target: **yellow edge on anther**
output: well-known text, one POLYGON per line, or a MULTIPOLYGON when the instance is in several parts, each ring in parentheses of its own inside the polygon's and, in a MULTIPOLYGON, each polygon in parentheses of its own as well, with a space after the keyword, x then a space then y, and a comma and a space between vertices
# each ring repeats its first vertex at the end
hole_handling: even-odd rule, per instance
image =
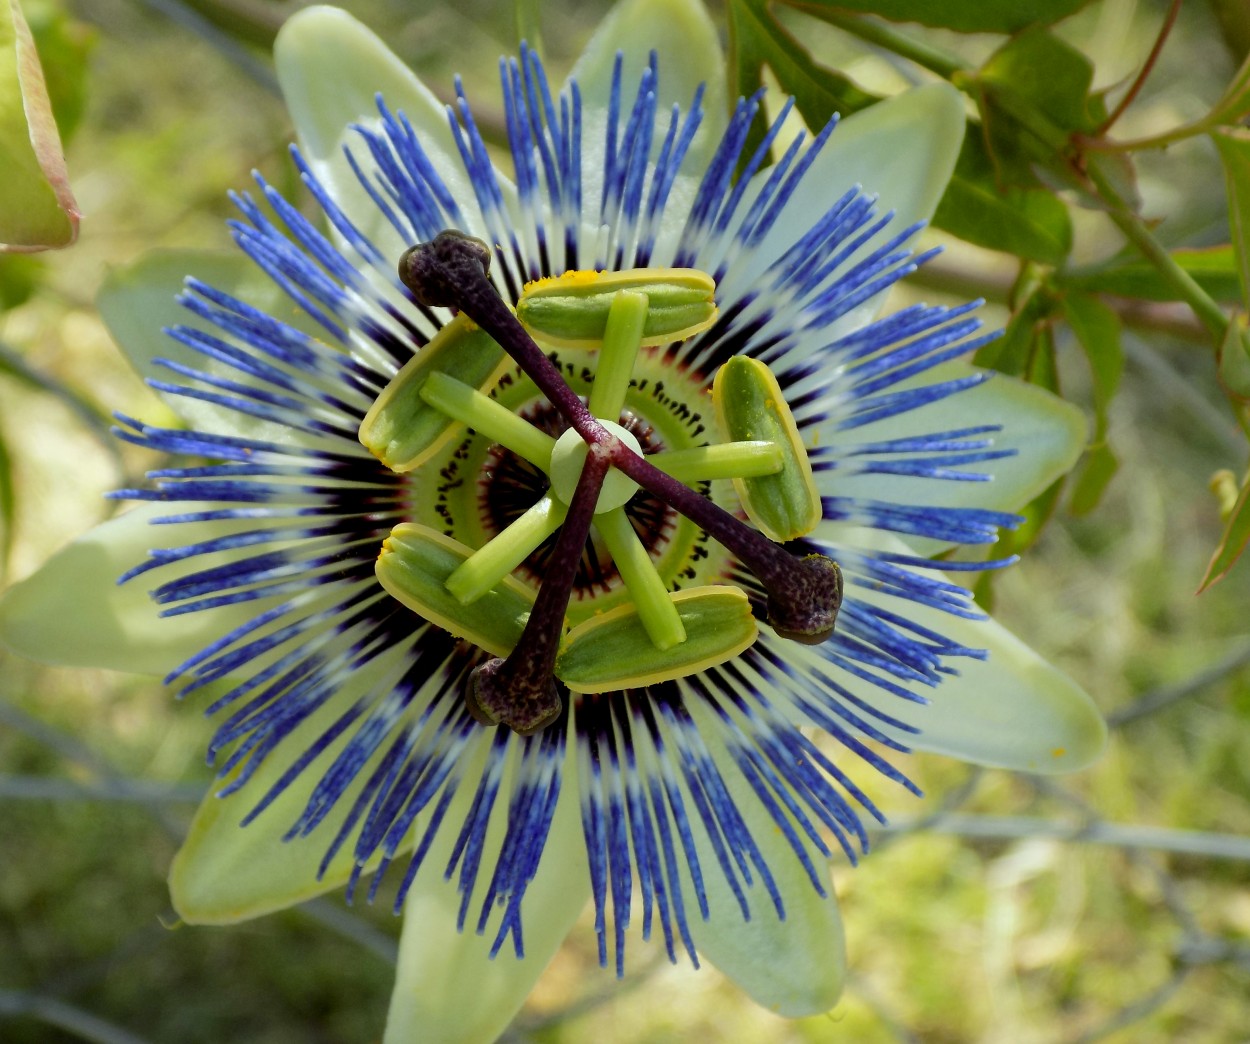
POLYGON ((733 659, 756 641, 759 632, 746 594, 739 588, 719 585, 682 590, 669 596, 680 614, 687 636, 686 641, 662 652, 650 640, 633 604, 622 605, 585 621, 569 630, 556 661, 555 674, 573 693, 599 693, 641 687, 682 678, 733 659))

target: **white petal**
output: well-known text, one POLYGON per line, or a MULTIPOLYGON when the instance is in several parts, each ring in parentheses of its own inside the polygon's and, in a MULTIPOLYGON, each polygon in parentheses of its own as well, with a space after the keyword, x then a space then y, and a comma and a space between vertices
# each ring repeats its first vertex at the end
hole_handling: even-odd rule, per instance
MULTIPOLYGON (((622 131, 651 51, 658 53, 657 134, 662 136, 668 125, 667 113, 675 103, 686 113, 700 83, 705 84, 703 120, 687 155, 685 170, 701 172, 720 141, 727 121, 724 65, 715 27, 700 0, 626 0, 617 4, 599 26, 569 77, 579 85, 583 108, 582 152, 584 201, 589 212, 597 214, 602 188, 608 107, 616 52, 624 52, 621 83, 622 107, 618 135, 622 131)), ((683 215, 689 204, 681 202, 681 197, 693 195, 688 186, 675 186, 669 213, 683 215)))
MULTIPOLYGON (((879 196, 879 214, 893 209, 896 217, 884 233, 899 232, 915 222, 930 220, 951 176, 962 141, 965 123, 964 104, 960 92, 944 83, 915 88, 842 119, 794 193, 777 222, 756 249, 732 269, 722 289, 731 298, 752 289, 762 272, 808 230, 813 222, 851 187, 860 186, 866 194, 879 196)), ((881 308, 886 294, 877 294, 821 332, 826 341, 865 325, 881 308)), ((743 205, 757 194, 770 172, 765 170, 755 174, 743 205)), ((867 248, 863 248, 842 267, 855 264, 867 248)))
POLYGON ((274 56, 279 81, 305 156, 336 202, 386 256, 395 258, 412 243, 404 243, 361 186, 343 155, 343 146, 350 146, 367 172, 374 165, 358 135, 349 128, 352 123, 375 129, 381 125, 375 98, 380 92, 392 112, 402 111, 411 122, 428 157, 461 208, 470 227, 461 230, 476 235, 482 234, 469 177, 465 172, 449 126, 445 106, 377 36, 345 11, 325 5, 302 9, 285 22, 275 41, 274 56))
POLYGON ((35 574, 9 588, 0 599, 0 643, 15 653, 58 666, 95 667, 162 675, 256 612, 255 605, 222 607, 161 619, 148 591, 188 568, 186 564, 165 566, 118 586, 117 577, 144 560, 150 548, 174 546, 221 535, 220 524, 149 525, 149 519, 178 512, 178 504, 143 505, 99 526, 56 553, 35 574))
POLYGON ((838 1001, 846 973, 845 939, 837 902, 829 877, 828 859, 803 838, 804 847, 827 893, 822 898, 773 819, 715 736, 717 726, 694 700, 688 704, 736 805, 774 878, 783 901, 786 916, 781 920, 765 886, 757 879, 745 890, 752 918, 744 923, 736 898, 725 881, 701 828, 695 831, 711 917, 705 923, 698 915, 694 898, 688 898, 689 925, 697 950, 761 1005, 778 1014, 796 1018, 825 1012, 838 1001))
MULTIPOLYGON (((570 763, 539 868, 526 893, 522 907, 524 958, 517 959, 509 938, 493 960, 489 956, 499 922, 499 906, 482 935, 474 933, 482 892, 490 880, 491 858, 485 858, 463 933, 455 930, 459 899, 455 880, 445 881, 441 875, 467 807, 459 795, 449 808, 444 829, 432 847, 406 901, 397 978, 389 1010, 385 1044, 489 1044, 507 1027, 575 922, 590 895, 584 843, 577 815, 574 774, 570 763)), ((497 806, 488 836, 486 853, 497 852, 505 808, 497 806)))
MULTIPOLYGON (((847 588, 847 598, 881 606, 966 648, 987 650, 988 659, 956 658, 945 661, 960 673, 944 678, 936 688, 918 688, 931 703, 922 706, 858 684, 856 693, 870 699, 886 713, 921 731, 917 734, 875 722, 882 731, 910 747, 949 755, 973 763, 1035 773, 1056 773, 1080 770, 1098 758, 1106 743, 1107 728, 1091 697, 1072 679, 1052 665, 992 619, 968 620, 881 593, 857 584, 847 588)), ((882 533, 860 533, 866 539, 854 542, 906 554, 907 545, 882 533)), ((811 648, 797 646, 793 654, 804 659, 817 655, 811 648)))
MULTIPOLYGON (((167 326, 186 325, 221 335, 219 330, 182 307, 176 300, 187 277, 194 277, 315 336, 322 331, 243 253, 161 250, 147 253, 134 263, 109 271, 97 299, 99 311, 112 336, 140 376, 182 385, 187 379, 153 363, 161 357, 244 384, 273 388, 193 350, 163 332, 167 326)), ((171 409, 192 429, 288 445, 309 440, 285 425, 269 422, 200 399, 159 392, 171 409)))
POLYGON ((953 172, 964 134, 965 112, 962 93, 946 83, 937 83, 914 88, 843 119, 813 165, 794 203, 800 215, 808 205, 814 209, 822 199, 829 203, 855 184, 866 192, 879 197, 881 211, 895 210, 894 228, 930 220, 953 172))
POLYGON ((225 796, 216 796, 230 780, 214 781, 196 813, 188 833, 171 866, 169 880, 172 903, 184 922, 195 924, 229 924, 274 912, 345 885, 356 862, 351 838, 338 851, 320 879, 317 871, 344 815, 351 808, 387 749, 385 744, 362 767, 325 821, 308 835, 283 842, 282 837, 298 820, 325 772, 355 733, 349 729, 314 760, 252 823, 240 825, 284 774, 365 692, 389 664, 406 656, 406 650, 398 649, 357 672, 324 704, 277 744, 243 787, 225 796))
MULTIPOLYGON (((1088 424, 1081 409, 1038 387, 998 373, 983 384, 905 413, 841 433, 823 432, 819 441, 837 444, 868 443, 1001 423, 1004 431, 990 435, 994 449, 1015 449, 1015 455, 970 466, 967 470, 994 476, 990 481, 952 481, 880 474, 846 474, 837 471, 822 473, 818 479, 823 493, 905 505, 980 508, 999 511, 1016 511, 1073 468, 1086 444, 1088 424)), ((937 367, 905 386, 957 379, 979 372, 969 364, 954 362, 937 367)), ((924 538, 907 536, 905 541, 923 554, 935 554, 951 545, 924 538)))
POLYGON ((988 660, 957 660, 959 675, 945 679, 930 696, 931 704, 926 708, 900 700, 890 704, 889 713, 922 731, 914 737, 882 725, 883 730, 915 748, 949 755, 973 763, 1035 773, 1064 773, 1086 768, 1100 756, 1106 744, 1107 728, 1091 697, 1074 681, 993 620, 976 621, 962 620, 919 607, 907 614, 918 623, 969 647, 988 650, 988 660))

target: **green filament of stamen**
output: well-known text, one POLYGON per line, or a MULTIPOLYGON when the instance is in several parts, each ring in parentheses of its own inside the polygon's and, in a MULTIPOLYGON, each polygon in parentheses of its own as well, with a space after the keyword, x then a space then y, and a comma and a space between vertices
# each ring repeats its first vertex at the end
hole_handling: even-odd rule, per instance
POLYGON ((649 300, 646 294, 635 291, 621 291, 615 294, 609 309, 602 342, 599 351, 596 371, 587 406, 593 415, 601 419, 614 420, 620 416, 639 349, 641 345, 649 307, 649 300))
POLYGON ((424 401, 530 462, 545 472, 549 471, 555 440, 539 430, 488 396, 442 373, 433 373, 421 388, 420 395, 424 401))
POLYGON ((567 514, 567 507, 548 493, 479 550, 475 552, 449 575, 446 581, 446 588, 464 605, 471 604, 489 592, 517 567, 545 540, 559 529, 567 514))
POLYGON ((680 615, 646 549, 638 537, 622 507, 595 516, 595 526, 607 547, 635 606, 641 623, 656 648, 664 652, 687 639, 680 615))
POLYGON ((781 471, 784 461, 783 451, 776 443, 765 441, 740 441, 657 453, 648 457, 651 463, 666 474, 686 484, 717 479, 732 479, 771 475, 781 471))

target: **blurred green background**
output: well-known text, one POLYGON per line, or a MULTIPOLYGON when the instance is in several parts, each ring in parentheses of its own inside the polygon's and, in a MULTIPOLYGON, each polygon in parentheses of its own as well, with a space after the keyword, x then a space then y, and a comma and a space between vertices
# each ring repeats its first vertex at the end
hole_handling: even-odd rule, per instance
MULTIPOLYGON (((757 1008, 712 971, 668 966, 659 946, 637 945, 623 984, 598 967, 589 915, 549 969, 507 1039, 513 1041, 1241 1041, 1250 1039, 1250 601, 1244 571, 1194 597, 1222 523, 1208 480, 1218 469, 1244 467, 1244 443, 1217 385, 1213 360, 1182 306, 1163 306, 1125 334, 1126 374, 1109 423, 1121 466, 1097 511, 1079 519, 1061 508, 1025 560, 995 583, 995 614, 1089 689, 1116 727, 1102 763, 1077 777, 1048 782, 916 756, 906 767, 930 797, 887 806, 899 825, 857 871, 836 865, 853 975, 843 1002, 829 1016, 788 1023, 757 1008)), ((173 928, 164 874, 209 772, 202 762, 207 724, 151 681, 100 671, 52 670, 0 655, 0 1041, 349 1042, 379 1040, 392 978, 396 923, 386 902, 347 909, 338 895, 236 928, 173 928)), ((140 475, 153 458, 101 436, 110 410, 161 418, 164 408, 127 369, 94 311, 93 296, 107 269, 154 247, 227 247, 228 189, 247 186, 251 168, 293 192, 285 150, 291 130, 260 50, 197 19, 201 7, 279 17, 290 5, 256 1, 88 0, 58 3, 24 4, 42 46, 83 219, 80 243, 61 254, 0 257, 0 468, 13 490, 6 577, 16 580, 112 509, 100 496, 140 475)), ((499 112, 496 57, 515 48, 518 28, 512 6, 477 0, 347 3, 441 92, 462 72, 479 113, 499 112)), ((1186 3, 1154 73, 1116 131, 1133 138, 1200 116, 1220 94, 1237 63, 1206 3, 1186 3)), ((1228 238, 1223 183, 1211 144, 1199 138, 1140 158, 1143 208, 1168 244, 1205 245, 1228 238)), ((1100 0, 1057 29, 1095 60, 1099 85, 1124 84, 1142 64, 1168 5, 1137 0, 1100 0)), ((954 243, 926 285, 901 287, 894 301, 1007 288, 1014 259, 954 243)), ((563 75, 608 3, 550 0, 523 5, 539 22, 553 79, 563 75)), ((844 33, 805 21, 804 41, 821 61, 881 90, 899 86, 898 67, 844 33)), ((1100 213, 1077 212, 1075 261, 1097 260, 1118 248, 1116 233, 1100 213)), ((1065 334, 1057 352, 1064 391, 1088 403, 1087 372, 1065 334)), ((924 29, 920 34, 979 61, 997 41, 924 29)), ((1002 324, 1008 312, 991 302, 989 321, 1002 324)))

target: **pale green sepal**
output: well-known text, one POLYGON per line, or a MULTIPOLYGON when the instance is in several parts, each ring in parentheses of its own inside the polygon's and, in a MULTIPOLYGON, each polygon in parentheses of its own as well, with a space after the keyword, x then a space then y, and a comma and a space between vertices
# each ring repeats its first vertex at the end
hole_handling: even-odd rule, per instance
MULTIPOLYGON (((959 674, 945 676, 936 688, 913 687, 931 702, 919 705, 870 688, 863 693, 885 713, 921 731, 915 734, 874 721, 881 730, 911 748, 936 752, 978 764, 1034 773, 1057 773, 1081 770, 1097 759, 1105 745, 1108 729, 1092 699, 1075 681, 1047 661, 992 619, 970 620, 879 593, 872 588, 848 582, 845 602, 859 601, 887 609, 963 647, 988 651, 986 661, 960 656, 943 660, 959 674)), ((878 532, 852 531, 846 535, 848 545, 906 554, 909 548, 900 540, 878 532)), ((777 654, 815 664, 814 651, 776 641, 777 654)))
MULTIPOLYGON (((247 826, 240 825, 275 783, 364 692, 390 669, 401 667, 408 647, 394 648, 343 683, 332 698, 272 749, 244 787, 223 797, 216 796, 237 774, 214 782, 198 808, 186 839, 173 860, 169 877, 172 904, 183 921, 193 924, 231 924, 283 909, 347 884, 356 859, 351 838, 341 847, 320 879, 317 871, 341 823, 385 753, 385 746, 366 761, 325 821, 308 835, 283 842, 282 836, 297 822, 326 770, 354 733, 349 728, 247 826)), ((410 851, 413 842, 409 839, 400 851, 410 851)), ((368 866, 377 866, 376 856, 368 866)))
MULTIPOLYGON (((260 381, 190 349, 165 333, 164 328, 185 325, 220 335, 220 330, 200 319, 176 302, 190 276, 233 296, 315 337, 320 330, 269 277, 241 252, 158 250, 143 255, 135 262, 108 270, 97 298, 97 308, 112 336, 140 377, 184 384, 187 379, 153 363, 155 359, 163 358, 241 383, 262 386, 260 381)), ((299 444, 311 440, 286 425, 269 422, 199 399, 160 392, 167 405, 192 429, 282 444, 299 444)))
POLYGON ((496 342, 465 315, 459 314, 440 329, 433 339, 412 357, 383 390, 369 409, 359 428, 359 441, 389 468, 400 473, 413 470, 426 461, 464 430, 464 426, 423 400, 419 392, 433 373, 442 373, 472 388, 484 390, 495 384, 509 365, 506 355, 496 342))
MULTIPOLYGON (((1088 421, 1080 408, 1038 387, 998 373, 982 384, 908 412, 838 434, 822 431, 819 438, 868 443, 987 425, 1003 425, 1003 431, 980 437, 992 439, 994 449, 1015 450, 1011 456, 968 466, 965 470, 993 476, 990 481, 952 481, 883 474, 855 474, 851 466, 817 475, 817 484, 823 494, 859 498, 903 505, 976 508, 1011 512, 1019 510, 1074 466, 1087 443, 1088 421)), ((982 371, 959 361, 938 366, 922 376, 925 383, 959 379, 982 371)), ((915 550, 930 556, 950 547, 949 543, 909 535, 901 537, 915 550)))
MULTIPOLYGON (((900 231, 918 221, 930 220, 952 174, 964 134, 965 112, 962 93, 944 82, 914 88, 841 120, 773 226, 747 262, 726 278, 722 291, 723 298, 748 291, 768 266, 808 232, 815 218, 824 214, 843 193, 855 186, 879 198, 878 214, 894 211, 895 217, 884 234, 900 231)), ((823 343, 863 326, 881 310, 886 294, 880 292, 822 330, 823 343)), ((746 200, 753 199, 772 172, 766 169, 754 175, 746 200)), ((869 244, 841 267, 843 272, 862 258, 869 244)))
POLYGON ((446 815, 444 826, 434 843, 407 897, 395 984, 383 1044, 490 1044, 506 1029, 576 921, 590 894, 583 835, 577 813, 573 763, 569 761, 549 834, 536 873, 525 894, 521 911, 524 956, 518 960, 509 937, 493 960, 489 956, 505 906, 497 903, 482 935, 475 932, 482 895, 497 857, 506 817, 501 798, 488 829, 485 853, 463 933, 456 930, 456 916, 461 901, 455 877, 445 881, 442 874, 475 787, 462 786, 446 815))
POLYGON ((29 252, 66 246, 76 240, 80 215, 69 185, 64 156, 34 41, 16 0, 0 3, 0 168, 3 172, 3 187, 0 191, 0 252, 29 252))
POLYGON ((597 693, 644 686, 681 678, 732 659, 753 643, 759 633, 745 592, 730 586, 706 586, 680 591, 670 596, 686 635, 683 642, 659 649, 640 617, 637 605, 629 603, 596 615, 570 630, 556 660, 555 674, 572 692, 597 693))
POLYGON ((457 637, 462 637, 498 656, 507 656, 519 641, 535 597, 535 592, 511 576, 504 576, 487 592, 466 606, 446 586, 447 579, 474 554, 472 549, 428 527, 412 523, 401 523, 385 540, 374 568, 378 581, 388 593, 421 616, 457 637))
POLYGON ((375 166, 360 136, 350 128, 353 123, 375 129, 382 125, 375 98, 380 92, 392 113, 403 112, 411 123, 425 153, 454 198, 459 202, 468 227, 460 230, 479 237, 484 231, 474 200, 475 195, 456 148, 444 106, 383 41, 347 12, 333 7, 317 5, 295 12, 280 29, 274 47, 276 73, 306 158, 337 204, 385 256, 396 258, 413 243, 404 242, 360 184, 343 155, 343 146, 349 146, 366 172, 375 166))
POLYGON ((776 824, 715 735, 722 726, 707 713, 698 699, 686 700, 721 774, 736 809, 740 812, 773 877, 783 901, 785 918, 779 918, 771 897, 757 875, 753 885, 744 888, 752 916, 745 922, 736 899, 717 867, 715 854, 700 828, 695 835, 708 901, 710 919, 703 921, 683 875, 689 926, 699 956, 708 960, 760 1005, 784 1017, 798 1018, 827 1012, 839 999, 846 973, 845 939, 837 901, 832 887, 827 858, 804 836, 803 845, 826 894, 821 896, 776 824))
POLYGON ((145 560, 150 548, 177 546, 223 535, 221 523, 198 523, 158 526, 148 524, 151 518, 175 514, 186 505, 162 503, 143 505, 98 526, 57 552, 33 575, 7 589, 0 598, 0 645, 19 655, 58 666, 99 667, 135 673, 162 675, 257 612, 256 602, 241 606, 224 606, 162 619, 148 591, 203 565, 203 560, 165 565, 118 585, 118 576, 145 560))
MULTIPOLYGON (((660 131, 654 144, 657 150, 668 121, 666 115, 676 103, 685 115, 700 83, 706 84, 702 105, 704 117, 687 154, 684 170, 703 171, 722 138, 726 124, 727 107, 724 63, 715 26, 701 0, 622 0, 604 18, 568 78, 578 83, 583 107, 582 155, 584 199, 596 209, 602 193, 604 147, 614 62, 618 50, 624 53, 622 76, 622 104, 627 115, 652 50, 658 55, 659 80, 656 99, 660 131)), ((688 208, 688 202, 676 207, 680 212, 688 208)))

